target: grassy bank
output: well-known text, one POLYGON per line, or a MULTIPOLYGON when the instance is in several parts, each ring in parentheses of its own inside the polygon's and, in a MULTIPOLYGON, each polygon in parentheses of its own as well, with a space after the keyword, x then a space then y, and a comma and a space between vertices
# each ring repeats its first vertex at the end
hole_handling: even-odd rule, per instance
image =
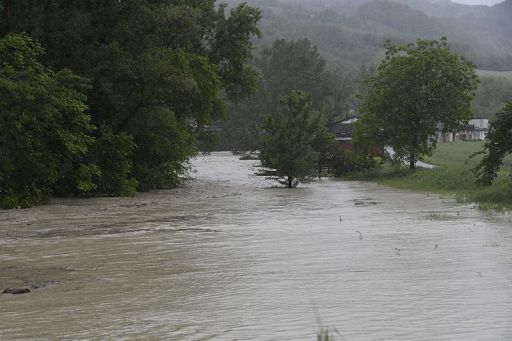
POLYGON ((481 157, 469 158, 473 153, 481 150, 483 143, 479 142, 458 142, 439 145, 433 156, 424 161, 439 166, 433 169, 418 169, 412 172, 405 167, 396 167, 389 164, 385 164, 378 168, 351 175, 348 179, 376 182, 383 185, 400 188, 449 195, 462 202, 475 202, 483 209, 512 210, 512 179, 510 178, 512 159, 507 158, 496 182, 491 186, 477 185, 472 169, 479 161, 481 157))

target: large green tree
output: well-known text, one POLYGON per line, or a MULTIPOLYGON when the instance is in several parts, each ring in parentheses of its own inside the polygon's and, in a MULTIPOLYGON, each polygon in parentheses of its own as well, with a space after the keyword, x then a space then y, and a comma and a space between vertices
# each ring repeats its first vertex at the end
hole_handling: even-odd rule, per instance
POLYGON ((512 103, 509 103, 504 107, 502 111, 497 114, 495 120, 491 122, 482 153, 484 155, 481 161, 474 170, 479 182, 486 185, 492 184, 498 175, 498 173, 503 164, 503 160, 507 154, 512 153, 512 103))
POLYGON ((263 167, 273 170, 278 181, 290 188, 296 187, 302 181, 306 181, 317 174, 320 151, 333 141, 333 136, 328 133, 321 114, 312 109, 312 96, 303 91, 293 91, 287 96, 283 97, 280 101, 280 110, 275 113, 265 117, 262 126, 264 133, 262 140, 260 157, 263 167))
POLYGON ((209 140, 209 124, 224 115, 224 100, 228 98, 238 100, 251 93, 255 86, 255 72, 246 64, 252 53, 251 37, 260 34, 257 25, 261 15, 260 11, 244 4, 229 9, 213 0, 190 1, 176 0, 5 0, 0 17, 5 18, 0 25, 0 34, 11 32, 26 32, 40 41, 47 51, 44 61, 54 69, 67 68, 92 80, 87 101, 93 122, 98 128, 94 134, 96 139, 86 156, 100 168, 101 175, 93 177, 98 184, 97 192, 113 195, 133 192, 136 184, 140 190, 173 187, 186 170, 189 158, 197 153, 202 140, 209 140))
POLYGON ((94 139, 91 135, 94 129, 87 111, 85 94, 89 86, 86 80, 65 69, 58 72, 54 72, 39 62, 43 52, 42 47, 30 38, 24 35, 10 34, 0 40, 0 206, 5 207, 29 206, 43 201, 57 191, 69 193, 86 193, 97 189, 92 179, 99 174, 98 167, 86 161, 86 154, 94 139))
POLYGON ((411 169, 415 168, 416 161, 425 155, 429 155, 435 147, 436 142, 434 136, 438 124, 443 124, 446 130, 453 129, 467 122, 472 116, 470 103, 475 94, 478 81, 474 65, 450 50, 446 38, 439 41, 419 40, 414 44, 396 46, 388 42, 386 46, 386 56, 379 66, 377 74, 368 81, 368 94, 363 104, 364 115, 356 127, 356 140, 363 141, 373 147, 387 145, 394 149, 396 158, 408 160, 411 169))

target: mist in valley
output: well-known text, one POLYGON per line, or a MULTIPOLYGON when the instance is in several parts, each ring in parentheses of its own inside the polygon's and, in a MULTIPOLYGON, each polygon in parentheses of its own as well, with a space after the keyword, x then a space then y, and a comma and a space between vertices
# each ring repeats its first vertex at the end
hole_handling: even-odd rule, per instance
MULTIPOLYGON (((398 45, 414 42, 418 39, 439 39, 446 36, 451 49, 476 65, 480 79, 477 95, 473 103, 474 117, 492 118, 512 96, 512 44, 509 39, 512 34, 512 0, 500 2, 489 0, 474 1, 464 0, 467 4, 457 3, 446 0, 248 0, 249 5, 261 8, 263 15, 260 25, 261 36, 254 40, 256 48, 253 64, 258 69, 263 51, 270 49, 275 40, 298 41, 306 39, 317 48, 320 56, 325 62, 325 68, 338 81, 329 87, 333 90, 327 105, 320 109, 327 113, 327 121, 335 121, 358 113, 358 98, 364 94, 364 78, 371 74, 384 56, 384 45, 387 40, 398 45)), ((242 131, 239 138, 231 136, 224 142, 225 147, 241 146, 240 142, 255 123, 252 118, 259 109, 258 99, 230 106, 229 120, 222 124, 231 132, 242 131)), ((242 2, 241 0, 228 0, 228 5, 232 6, 242 2)), ((260 78, 260 87, 268 83, 268 79, 260 78)))

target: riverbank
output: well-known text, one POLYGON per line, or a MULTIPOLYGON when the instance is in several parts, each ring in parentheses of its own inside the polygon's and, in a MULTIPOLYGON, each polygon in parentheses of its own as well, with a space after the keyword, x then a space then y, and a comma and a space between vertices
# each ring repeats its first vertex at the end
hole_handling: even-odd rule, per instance
POLYGON ((458 143, 439 144, 432 157, 427 158, 425 162, 438 166, 433 169, 417 169, 411 173, 406 166, 401 167, 385 164, 377 168, 356 173, 346 177, 350 180, 368 181, 392 187, 452 196, 460 202, 475 202, 480 209, 492 209, 500 211, 512 210, 512 179, 509 177, 512 161, 509 157, 506 161, 495 183, 491 186, 478 185, 472 170, 482 157, 469 157, 482 149, 483 142, 456 142, 458 143))

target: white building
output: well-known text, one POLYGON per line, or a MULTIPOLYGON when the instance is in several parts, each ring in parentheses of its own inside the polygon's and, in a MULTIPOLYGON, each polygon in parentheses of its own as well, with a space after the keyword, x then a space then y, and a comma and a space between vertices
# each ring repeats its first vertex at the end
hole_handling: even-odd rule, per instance
POLYGON ((488 131, 489 125, 489 120, 487 119, 478 118, 470 120, 466 126, 462 127, 462 129, 457 131, 453 131, 443 132, 443 126, 438 124, 438 129, 436 133, 436 139, 438 143, 445 143, 459 141, 480 141, 485 140, 488 131))

